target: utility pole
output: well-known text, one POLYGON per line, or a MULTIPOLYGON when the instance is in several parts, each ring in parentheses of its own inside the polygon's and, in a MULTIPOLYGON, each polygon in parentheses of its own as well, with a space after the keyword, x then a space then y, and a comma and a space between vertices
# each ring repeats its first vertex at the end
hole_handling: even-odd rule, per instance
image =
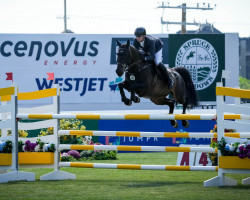
MULTIPOLYGON (((182 23, 186 23, 186 3, 183 3, 182 6, 182 23)), ((182 24, 181 29, 181 33, 186 33, 186 24, 182 24)))
POLYGON ((66 0, 64 0, 64 33, 68 32, 67 31, 67 17, 66 10, 67 12, 66 4, 66 0))
POLYGON ((204 7, 199 7, 199 3, 197 3, 197 7, 187 7, 185 2, 181 5, 177 6, 166 6, 164 2, 162 2, 162 5, 157 7, 158 8, 162 8, 163 10, 163 14, 161 18, 161 21, 162 27, 165 23, 168 27, 169 24, 173 24, 178 25, 176 24, 181 24, 181 33, 186 33, 186 25, 194 25, 198 26, 200 24, 196 22, 195 23, 195 19, 193 23, 187 22, 186 21, 186 11, 187 9, 202 10, 212 10, 214 9, 210 7, 210 5, 209 3, 207 7, 205 7, 205 4, 204 2, 203 5, 204 7), (163 21, 164 9, 167 9, 165 8, 174 9, 182 9, 182 21, 180 22, 175 22, 163 21))
POLYGON ((67 13, 67 6, 66 2, 67 4, 66 0, 64 0, 64 16, 62 17, 57 17, 57 18, 65 20, 64 21, 64 31, 61 33, 75 33, 71 31, 72 30, 67 29, 67 18, 68 20, 67 13))

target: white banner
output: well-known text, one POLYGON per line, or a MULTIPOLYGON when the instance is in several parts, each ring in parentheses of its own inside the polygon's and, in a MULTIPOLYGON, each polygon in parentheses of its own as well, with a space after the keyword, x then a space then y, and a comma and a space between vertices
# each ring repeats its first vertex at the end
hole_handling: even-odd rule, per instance
MULTIPOLYGON (((0 34, 0 81, 1 87, 9 87, 13 81, 17 83, 20 92, 26 92, 39 90, 53 87, 53 80, 48 80, 48 73, 54 73, 55 83, 60 84, 61 94, 61 104, 93 104, 97 103, 104 104, 110 104, 114 102, 122 104, 117 84, 122 81, 125 77, 118 77, 115 72, 116 68, 116 39, 118 38, 121 43, 126 42, 129 38, 131 42, 134 35, 87 35, 65 34, 0 34)), ((46 103, 48 100, 41 100, 40 103, 46 103)), ((31 102, 26 103, 30 104, 31 102)))

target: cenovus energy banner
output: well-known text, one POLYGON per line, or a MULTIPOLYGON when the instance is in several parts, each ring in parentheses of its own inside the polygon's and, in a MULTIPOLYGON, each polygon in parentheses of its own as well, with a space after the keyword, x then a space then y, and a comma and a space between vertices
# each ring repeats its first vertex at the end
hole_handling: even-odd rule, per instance
MULTIPOLYGON (((110 64, 111 47, 112 35, 88 35, 66 34, 0 34, 0 79, 1 87, 6 87, 10 86, 12 81, 17 82, 20 92, 27 92, 45 89, 53 87, 53 84, 59 84, 61 92, 61 104, 73 104, 104 103, 118 102, 118 92, 110 89, 110 84, 118 78, 115 72, 116 66, 110 64)), ((45 98, 41 103, 46 102, 45 98)), ((123 77, 118 80, 122 81, 123 77)))
MULTIPOLYGON (((115 108, 122 109, 125 107, 122 103, 117 85, 124 80, 124 77, 118 77, 115 72, 116 68, 116 53, 117 49, 116 38, 122 43, 133 40, 133 35, 101 34, 0 34, 0 80, 1 88, 11 86, 12 82, 16 82, 19 88, 19 92, 27 92, 45 89, 53 87, 53 84, 59 84, 61 92, 61 105, 68 105, 68 111, 75 105, 71 110, 81 110, 82 106, 88 107, 90 105, 103 105, 103 109, 110 104, 110 108, 115 108)), ((233 65, 237 70, 238 48, 237 44, 238 38, 237 34, 227 37, 223 34, 217 35, 171 35, 161 34, 156 36, 161 38, 164 44, 163 51, 163 63, 168 67, 183 66, 189 69, 201 100, 206 101, 215 101, 215 83, 221 79, 221 71, 227 67, 227 43, 231 43, 228 47, 229 54, 228 58, 234 59, 234 63, 229 61, 229 66, 233 65)), ((150 102, 148 100, 142 99, 141 104, 150 102)), ((47 103, 48 100, 42 99, 39 103, 47 103)), ((21 102, 21 104, 30 104, 30 102, 21 102)))

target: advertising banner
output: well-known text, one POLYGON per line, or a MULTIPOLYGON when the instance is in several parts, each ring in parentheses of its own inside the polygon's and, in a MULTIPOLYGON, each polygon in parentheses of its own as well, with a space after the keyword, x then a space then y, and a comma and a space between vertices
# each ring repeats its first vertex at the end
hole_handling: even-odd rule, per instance
POLYGON ((200 101, 215 101, 216 97, 215 93, 216 83, 221 81, 222 70, 225 70, 225 34, 184 34, 175 35, 169 34, 169 47, 172 51, 169 51, 170 57, 170 67, 178 66, 182 66, 188 69, 192 77, 196 90, 198 93, 200 101))
MULTIPOLYGON (((124 76, 118 77, 115 72, 116 68, 116 56, 117 48, 116 39, 125 44, 128 40, 132 43, 134 35, 90 34, 86 35, 80 34, 0 34, 0 81, 1 87, 8 87, 15 81, 19 88, 19 92, 27 92, 40 90, 53 87, 53 84, 59 84, 61 92, 61 109, 67 108, 67 110, 85 110, 90 109, 94 110, 109 109, 124 109, 127 107, 122 103, 118 87, 118 83, 124 80, 124 76)), ((163 49, 163 63, 168 67, 183 66, 189 69, 199 95, 201 101, 215 101, 215 83, 221 80, 221 72, 225 67, 225 63, 230 64, 230 59, 237 62, 237 55, 231 49, 237 45, 237 37, 227 37, 229 42, 225 42, 225 34, 215 35, 164 35, 152 35, 161 38, 164 44, 163 49), (231 58, 224 56, 228 51, 231 58)), ((141 103, 132 105, 131 109, 148 109, 147 105, 154 105, 148 99, 141 99, 141 103)), ((48 100, 44 99, 39 101, 39 103, 47 103, 48 100)), ((20 102, 29 106, 33 102, 20 102)), ((236 70, 233 74, 237 74, 237 66, 233 63, 236 70)), ((158 106, 156 109, 163 109, 158 106)))
POLYGON ((12 73, 12 80, 18 84, 19 90, 21 92, 35 91, 53 87, 53 83, 60 85, 61 91, 61 103, 76 103, 91 102, 95 103, 100 102, 110 102, 109 84, 109 80, 116 78, 115 70, 111 68, 109 63, 110 53, 110 38, 103 35, 76 35, 72 34, 68 35, 62 34, 58 35, 54 35, 1 35, 1 78, 0 82, 2 87, 10 86, 10 80, 6 80, 3 76, 7 73, 12 73), (50 79, 47 73, 54 73, 54 81, 50 79))
MULTIPOLYGON (((122 43, 130 40, 132 45, 133 35, 87 35, 65 34, 0 34, 0 81, 1 87, 9 87, 13 81, 17 83, 20 92, 27 92, 45 89, 53 87, 53 84, 59 84, 61 92, 61 105, 71 105, 74 111, 73 105, 85 105, 85 107, 89 104, 107 104, 118 103, 123 106, 117 85, 124 80, 124 77, 118 77, 115 72, 116 68, 116 56, 117 46, 116 42, 117 38, 122 43)), ((164 46, 164 61, 168 62, 168 51, 167 53, 168 40, 167 36, 161 39, 166 43, 164 46)), ((47 103, 48 100, 44 99, 39 101, 39 103, 47 103)), ((22 104, 30 104, 33 102, 22 102, 22 104)), ((149 100, 142 100, 143 103, 149 100)))
MULTIPOLYGON (((177 128, 171 127, 169 120, 104 120, 99 120, 99 130, 108 131, 122 131, 155 132, 177 132, 181 133, 190 132, 208 132, 213 129, 213 128, 216 123, 215 121, 201 120, 194 120, 190 121, 190 126, 187 128, 180 126, 177 128)), ((99 137, 99 142, 103 144, 122 145, 130 145, 153 146, 158 146, 156 145, 165 146, 178 146, 181 144, 211 144, 211 138, 173 138, 151 137, 125 137, 109 136, 108 142, 105 137, 99 137)))

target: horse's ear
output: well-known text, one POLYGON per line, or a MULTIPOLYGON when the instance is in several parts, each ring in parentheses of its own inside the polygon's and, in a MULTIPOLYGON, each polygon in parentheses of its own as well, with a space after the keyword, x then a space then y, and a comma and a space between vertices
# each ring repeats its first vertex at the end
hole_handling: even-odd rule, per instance
POLYGON ((116 41, 118 46, 119 46, 120 48, 121 44, 117 39, 116 41))
POLYGON ((130 45, 130 40, 127 40, 126 48, 127 47, 131 46, 130 45))

